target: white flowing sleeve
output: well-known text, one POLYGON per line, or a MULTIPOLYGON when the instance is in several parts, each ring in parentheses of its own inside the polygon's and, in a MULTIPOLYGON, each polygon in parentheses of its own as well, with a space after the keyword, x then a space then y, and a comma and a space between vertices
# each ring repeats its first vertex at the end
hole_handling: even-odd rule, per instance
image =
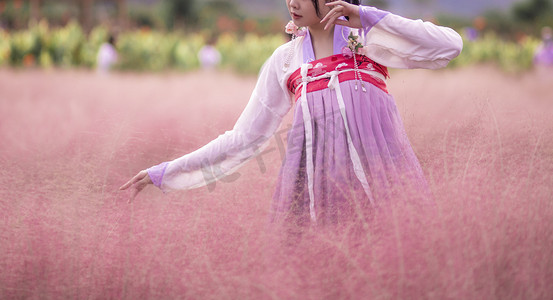
POLYGON ((229 175, 252 158, 266 147, 269 139, 279 127, 283 118, 290 109, 292 104, 283 76, 281 60, 282 52, 277 49, 264 65, 261 70, 257 83, 248 103, 231 131, 226 132, 199 149, 172 161, 162 163, 147 170, 154 184, 164 192, 196 188, 212 183, 229 175))
POLYGON ((360 6, 360 16, 364 34, 364 54, 378 63, 391 68, 418 68, 435 69, 445 67, 449 61, 458 56, 462 49, 463 45, 462 39, 458 33, 450 28, 436 25, 430 22, 424 22, 420 20, 412 20, 369 6, 360 6))

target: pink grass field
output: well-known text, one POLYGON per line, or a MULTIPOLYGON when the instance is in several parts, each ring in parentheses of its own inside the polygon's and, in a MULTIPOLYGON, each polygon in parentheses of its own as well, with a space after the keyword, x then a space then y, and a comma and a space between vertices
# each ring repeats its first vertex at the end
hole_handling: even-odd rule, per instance
MULTIPOLYGON (((113 74, 106 76, 80 70, 0 70, 0 299, 553 299, 553 70, 516 75, 505 75, 491 67, 481 66, 462 69, 392 71, 389 89, 395 97, 409 137, 433 191, 438 209, 416 213, 399 207, 360 236, 307 229, 291 246, 274 238, 280 234, 266 225, 281 158, 275 141, 287 136, 283 131, 271 141, 270 151, 259 160, 252 160, 231 179, 208 188, 164 194, 151 186, 128 205, 129 192, 119 192, 117 188, 140 170, 195 150, 226 130, 230 130, 248 100, 256 79, 224 73, 113 74)), ((287 115, 282 127, 291 124, 291 114, 287 115)))

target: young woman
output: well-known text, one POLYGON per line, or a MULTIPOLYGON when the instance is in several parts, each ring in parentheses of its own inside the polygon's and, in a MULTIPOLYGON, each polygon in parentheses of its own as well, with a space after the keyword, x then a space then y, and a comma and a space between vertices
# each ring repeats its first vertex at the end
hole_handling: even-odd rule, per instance
POLYGON ((282 119, 295 104, 293 125, 289 133, 285 160, 282 165, 273 201, 274 218, 289 220, 297 224, 331 224, 370 213, 374 208, 395 201, 423 201, 428 194, 426 182, 419 163, 410 145, 393 98, 386 90, 387 68, 442 68, 460 53, 463 41, 454 30, 418 20, 410 20, 370 6, 358 6, 359 1, 286 0, 293 22, 287 29, 298 37, 279 47, 264 65, 249 102, 233 128, 196 151, 140 172, 120 189, 133 188, 132 198, 146 186, 152 183, 164 191, 197 188, 229 175, 259 152, 278 128, 282 119))

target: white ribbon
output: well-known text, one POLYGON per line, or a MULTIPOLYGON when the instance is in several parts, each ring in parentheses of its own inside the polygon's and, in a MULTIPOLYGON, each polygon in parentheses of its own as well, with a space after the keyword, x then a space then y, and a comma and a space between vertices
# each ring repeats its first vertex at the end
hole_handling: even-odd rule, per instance
POLYGON ((313 176, 314 172, 313 159, 313 140, 311 118, 308 106, 307 99, 307 85, 310 79, 307 75, 308 70, 313 66, 310 64, 303 64, 301 68, 302 84, 302 93, 300 102, 302 109, 303 118, 304 122, 305 140, 306 150, 306 167, 308 183, 308 190, 310 201, 309 205, 311 221, 316 222, 316 217, 314 203, 313 176))
POLYGON ((369 186, 366 176, 364 172, 360 158, 352 140, 347 121, 345 106, 337 74, 336 75, 332 75, 330 81, 329 79, 328 87, 335 90, 341 115, 343 120, 347 138, 348 147, 350 154, 350 158, 353 164, 354 173, 362 185, 364 190, 366 194, 369 199, 370 203, 374 205, 374 201, 369 186))

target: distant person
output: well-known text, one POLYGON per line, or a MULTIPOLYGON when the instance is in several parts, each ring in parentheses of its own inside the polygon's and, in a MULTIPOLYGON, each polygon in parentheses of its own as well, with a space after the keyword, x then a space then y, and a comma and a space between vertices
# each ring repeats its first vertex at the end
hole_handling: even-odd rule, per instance
POLYGON ((198 58, 201 66, 204 69, 209 69, 207 70, 215 69, 219 65, 221 60, 221 56, 219 52, 215 46, 216 42, 216 38, 211 38, 207 41, 206 45, 201 48, 198 54, 198 58))
POLYGON ((115 47, 115 40, 114 36, 110 35, 107 42, 104 43, 100 46, 97 57, 97 70, 102 73, 106 73, 110 71, 113 66, 118 60, 118 55, 117 51, 115 47))
POLYGON ((536 50, 534 57, 534 65, 539 66, 553 67, 553 30, 549 27, 544 27, 541 32, 542 38, 542 42, 536 50))

